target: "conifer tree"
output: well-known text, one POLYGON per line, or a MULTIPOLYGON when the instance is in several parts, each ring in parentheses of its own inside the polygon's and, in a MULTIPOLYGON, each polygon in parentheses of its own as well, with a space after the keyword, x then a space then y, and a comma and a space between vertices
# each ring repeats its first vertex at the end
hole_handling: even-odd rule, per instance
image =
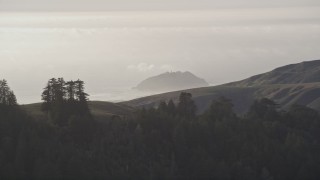
POLYGON ((54 90, 56 93, 55 92, 56 96, 56 100, 62 102, 65 98, 66 93, 65 82, 63 78, 58 78, 58 80, 54 90))
POLYGON ((52 102, 52 87, 50 82, 48 82, 46 87, 45 87, 43 92, 42 95, 42 100, 44 101, 42 105, 42 111, 48 112, 50 110, 50 106, 52 102))
POLYGON ((56 91, 55 90, 57 85, 57 81, 56 78, 51 78, 53 79, 50 79, 48 83, 49 85, 48 86, 50 87, 51 101, 52 102, 54 102, 56 99, 56 91))
POLYGON ((13 91, 12 90, 9 92, 8 99, 8 105, 13 106, 13 105, 17 105, 17 101, 16 96, 15 96, 13 91))
POLYGON ((12 105, 17 105, 17 101, 13 91, 12 91, 8 85, 7 81, 5 80, 0 80, 0 104, 5 105, 14 106, 12 105))
POLYGON ((75 87, 76 91, 75 89, 76 96, 78 101, 82 102, 87 101, 88 93, 87 95, 84 91, 84 82, 78 79, 79 80, 75 81, 75 87))
POLYGON ((179 103, 177 107, 177 112, 179 116, 189 119, 194 118, 196 115, 196 108, 197 108, 193 100, 192 99, 192 94, 184 92, 183 91, 180 95, 179 99, 179 103))
POLYGON ((167 108, 168 114, 173 115, 175 115, 176 111, 176 107, 172 99, 168 102, 167 108))
POLYGON ((233 111, 233 105, 231 101, 231 100, 228 99, 224 97, 221 97, 213 101, 209 109, 206 113, 209 117, 210 119, 217 120, 222 120, 226 118, 232 118, 236 116, 234 112, 233 111))
POLYGON ((267 119, 270 121, 270 120, 274 120, 278 118, 277 106, 278 106, 275 102, 271 100, 266 98, 263 98, 259 100, 255 100, 252 106, 251 106, 247 115, 250 117, 254 118, 267 119))
POLYGON ((75 90, 76 88, 75 92, 77 99, 79 107, 79 113, 87 113, 89 111, 87 103, 88 97, 89 95, 88 94, 84 92, 84 82, 78 79, 79 80, 75 81, 75 90))
POLYGON ((65 82, 63 78, 51 78, 48 82, 42 94, 42 100, 44 101, 42 105, 42 110, 47 112, 54 124, 61 126, 64 126, 68 124, 68 121, 71 116, 86 115, 90 115, 90 114, 87 102, 88 98, 88 94, 84 92, 84 82, 80 80, 75 81, 71 81, 65 82))
POLYGON ((74 101, 75 99, 75 87, 76 83, 73 81, 69 81, 67 82, 66 82, 67 98, 69 101, 74 101))

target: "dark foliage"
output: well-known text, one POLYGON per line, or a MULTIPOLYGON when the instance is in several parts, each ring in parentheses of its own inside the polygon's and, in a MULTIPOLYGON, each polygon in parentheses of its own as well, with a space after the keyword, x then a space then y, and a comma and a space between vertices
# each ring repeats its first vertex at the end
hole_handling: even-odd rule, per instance
POLYGON ((62 127, 68 125, 70 117, 72 120, 73 116, 90 116, 90 114, 87 102, 88 98, 88 94, 84 92, 84 82, 80 80, 75 81, 71 81, 65 82, 63 78, 51 78, 48 82, 42 94, 42 100, 44 101, 42 105, 42 110, 47 113, 49 118, 54 124, 62 127))
MULTIPOLYGON (((213 101, 212 105, 204 114, 197 116, 195 112, 196 108, 190 94, 181 94, 179 103, 176 107, 173 101, 161 103, 158 109, 141 109, 128 119, 115 118, 102 122, 98 121, 94 127, 88 120, 93 118, 89 115, 75 113, 80 107, 69 102, 77 101, 77 91, 70 90, 77 87, 71 83, 66 83, 66 95, 58 91, 64 91, 59 84, 60 90, 47 92, 51 97, 43 96, 46 103, 47 111, 63 110, 73 108, 72 113, 68 112, 66 117, 62 112, 60 119, 69 123, 62 126, 49 122, 36 121, 30 118, 16 106, 2 106, 0 113, 0 179, 127 179, 254 179, 268 180, 275 179, 283 180, 302 179, 320 179, 320 118, 318 112, 303 106, 294 106, 286 112, 278 112, 276 103, 266 99, 258 100, 254 103, 246 116, 240 117, 233 113, 231 101, 223 97, 213 101), (53 98, 52 93, 63 95, 62 101, 53 98), (62 105, 67 107, 54 107, 62 105)), ((48 86, 45 90, 52 88, 48 86)))
POLYGON ((17 105, 17 101, 15 96, 13 92, 9 87, 6 80, 0 80, 0 105, 14 106, 17 105))

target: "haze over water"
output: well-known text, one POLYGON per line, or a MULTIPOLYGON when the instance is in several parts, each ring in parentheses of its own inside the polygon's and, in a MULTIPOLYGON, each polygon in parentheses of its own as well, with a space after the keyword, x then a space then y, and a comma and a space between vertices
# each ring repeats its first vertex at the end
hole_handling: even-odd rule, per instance
POLYGON ((20 103, 26 103, 39 102, 42 89, 50 77, 63 77, 67 80, 80 78, 86 82, 87 91, 91 96, 90 100, 107 100, 111 101, 126 100, 145 95, 131 90, 134 86, 147 77, 169 71, 190 71, 212 84, 219 84, 242 79, 260 73, 265 72, 282 65, 320 58, 320 7, 286 7, 282 8, 221 9, 209 10, 183 10, 135 11, 82 12, 0 12, 0 78, 7 79, 11 87, 15 92, 20 103))

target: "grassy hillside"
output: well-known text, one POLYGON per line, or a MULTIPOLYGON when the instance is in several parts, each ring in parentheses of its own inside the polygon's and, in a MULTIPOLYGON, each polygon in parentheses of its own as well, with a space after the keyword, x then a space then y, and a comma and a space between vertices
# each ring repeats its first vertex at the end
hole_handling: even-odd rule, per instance
MULTIPOLYGON (((305 105, 320 111, 320 60, 309 61, 297 64, 293 64, 278 68, 270 72, 251 77, 241 81, 230 83, 218 86, 183 90, 186 92, 192 93, 195 101, 198 107, 199 114, 209 107, 212 100, 220 96, 224 96, 232 100, 234 104, 234 109, 238 114, 242 114, 246 112, 255 99, 264 98, 264 97, 272 99, 286 109, 295 104, 305 105)), ((181 91, 177 91, 150 96, 129 101, 122 103, 134 107, 155 107, 162 101, 166 101, 173 99, 176 103, 181 91)))
POLYGON ((275 70, 265 73, 253 76, 247 79, 236 82, 228 83, 227 86, 240 86, 244 87, 253 86, 270 85, 277 84, 296 84, 311 83, 320 82, 320 60, 315 60, 313 61, 307 61, 300 63, 296 64, 292 64, 285 66, 277 68, 275 70))
MULTIPOLYGON (((232 100, 234 105, 234 109, 238 114, 242 114, 246 112, 255 99, 263 98, 264 97, 269 98, 275 101, 283 107, 288 108, 294 104, 306 105, 319 111, 320 111, 320 83, 307 83, 305 84, 285 84, 269 85, 250 87, 217 86, 213 87, 184 90, 193 94, 193 98, 196 103, 198 107, 199 114, 208 108, 212 100, 222 96, 226 97, 232 100)), ((182 91, 177 91, 168 93, 145 97, 129 101, 122 103, 134 107, 155 107, 162 101, 167 101, 172 99, 177 102, 179 95, 182 91)))
MULTIPOLYGON (((126 116, 131 114, 134 110, 135 109, 131 107, 123 104, 117 104, 108 102, 96 101, 90 101, 89 103, 89 107, 93 115, 96 119, 109 119, 113 116, 115 115, 120 116, 126 116)), ((33 104, 23 105, 21 107, 29 114, 34 117, 37 117, 37 119, 42 119, 46 118, 46 114, 41 111, 41 103, 37 103, 33 104)))
MULTIPOLYGON (((246 112, 255 99, 264 98, 264 97, 272 99, 286 109, 295 104, 305 105, 320 111, 320 60, 315 60, 286 66, 278 68, 270 72, 251 77, 247 79, 240 81, 217 86, 182 90, 186 92, 192 93, 198 109, 198 113, 201 113, 208 108, 213 100, 221 96, 231 99, 234 104, 234 111, 239 114, 242 114, 246 112)), ((162 101, 168 101, 171 99, 177 102, 179 95, 182 91, 174 91, 166 93, 149 96, 125 102, 119 103, 100 102, 98 101, 89 102, 89 106, 94 116, 100 119, 110 118, 114 115, 125 116, 134 111, 134 108, 151 107, 156 107, 162 101)), ((40 118, 45 116, 40 110, 40 104, 32 104, 28 105, 24 105, 23 108, 32 115, 40 118)))
MULTIPOLYGON (((213 87, 209 87, 193 89, 185 90, 182 92, 187 92, 192 93, 194 101, 195 101, 198 108, 198 112, 201 113, 210 106, 212 100, 221 96, 224 96, 232 99, 234 104, 236 105, 234 109, 237 113, 242 113, 246 111, 248 106, 253 102, 254 98, 254 94, 258 88, 254 87, 249 88, 243 87, 236 87, 218 86, 213 87)), ((179 95, 182 91, 171 92, 152 96, 145 97, 129 101, 122 103, 134 107, 154 107, 158 105, 162 101, 168 101, 172 99, 176 102, 178 101, 179 95)))

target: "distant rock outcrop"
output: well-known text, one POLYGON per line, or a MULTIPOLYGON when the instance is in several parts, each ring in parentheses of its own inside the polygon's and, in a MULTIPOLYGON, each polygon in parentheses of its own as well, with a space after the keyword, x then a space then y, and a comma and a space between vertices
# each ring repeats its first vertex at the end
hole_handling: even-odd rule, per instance
POLYGON ((135 89, 143 91, 149 91, 158 92, 171 91, 185 89, 210 86, 209 85, 205 80, 200 78, 196 76, 190 72, 183 72, 177 71, 179 72, 169 72, 161 74, 157 76, 151 77, 141 82, 135 89))

